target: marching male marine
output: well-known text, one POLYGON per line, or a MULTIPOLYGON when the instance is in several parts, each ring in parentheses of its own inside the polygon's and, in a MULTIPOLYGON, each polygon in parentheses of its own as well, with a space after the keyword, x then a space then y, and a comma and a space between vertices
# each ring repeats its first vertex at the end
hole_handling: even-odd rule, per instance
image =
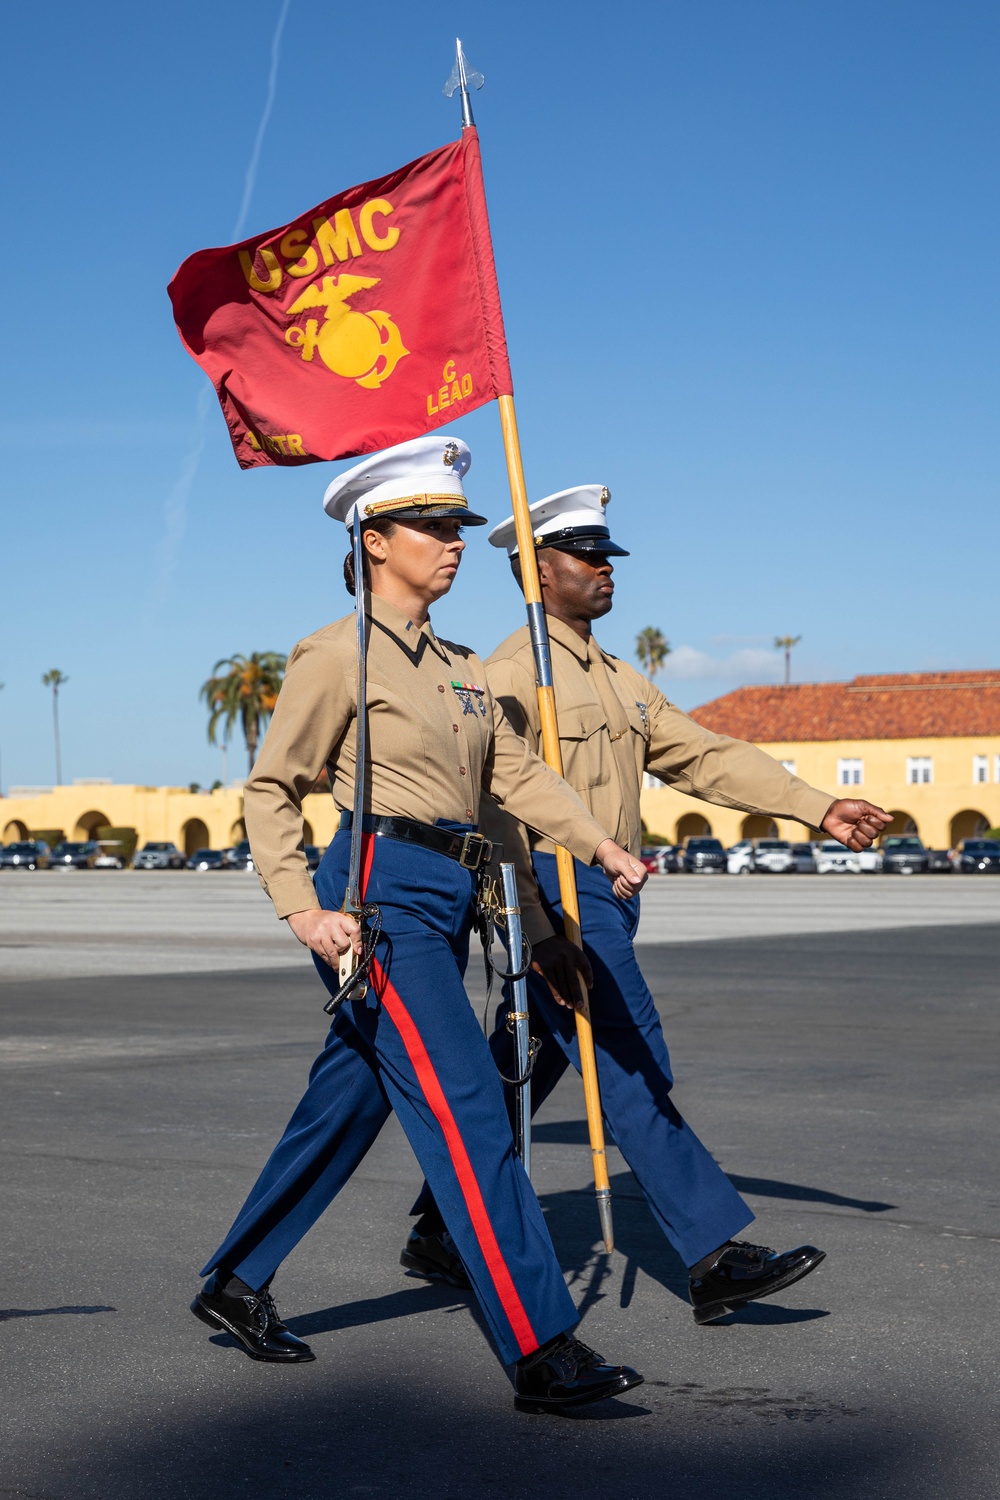
MULTIPOLYGON (((488 831, 517 863, 523 927, 535 954, 529 985, 532 1031, 544 1040, 532 1077, 533 1110, 548 1096, 570 1062, 579 1069, 574 1020, 564 1000, 576 992, 575 965, 592 984, 590 1003, 604 1110, 616 1141, 643 1190, 655 1218, 688 1269, 695 1322, 708 1324, 742 1303, 778 1292, 813 1271, 825 1253, 810 1245, 782 1253, 734 1239, 755 1217, 670 1099, 672 1076, 660 1019, 633 952, 640 902, 616 902, 598 875, 575 861, 586 959, 564 938, 554 846, 493 806, 488 831)), ((604 513, 608 490, 594 484, 558 493, 532 505, 531 513, 549 632, 565 778, 620 844, 637 855, 641 844, 640 792, 645 771, 702 800, 755 813, 796 819, 856 848, 868 847, 890 820, 886 813, 859 799, 838 800, 808 785, 753 745, 708 732, 671 704, 647 677, 598 647, 590 625, 611 610, 613 557, 629 555, 611 540, 604 513)), ((536 748, 541 738, 529 631, 522 627, 499 646, 487 661, 487 681, 517 733, 536 748)), ((426 1186, 412 1212, 421 1214, 400 1259, 412 1272, 464 1284, 464 1269, 426 1186)), ((513 1074, 510 1038, 501 1013, 491 1045, 503 1075, 513 1074)), ((521 582, 513 518, 492 530, 490 543, 507 548, 513 571, 521 582)))

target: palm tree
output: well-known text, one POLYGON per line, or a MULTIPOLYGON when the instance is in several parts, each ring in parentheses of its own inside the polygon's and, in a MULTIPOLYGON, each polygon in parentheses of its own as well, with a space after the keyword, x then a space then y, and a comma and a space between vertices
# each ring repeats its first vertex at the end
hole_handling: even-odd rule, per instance
POLYGON ((801 635, 794 637, 787 635, 780 637, 775 637, 774 645, 775 649, 783 649, 785 654, 785 686, 790 685, 790 669, 791 649, 802 640, 801 635))
POLYGON ((252 770, 260 737, 261 723, 270 718, 282 683, 287 657, 274 651, 221 659, 213 667, 213 675, 202 685, 199 695, 211 710, 208 728, 208 739, 211 744, 216 744, 216 731, 221 720, 224 724, 224 738, 228 743, 234 724, 240 720, 248 752, 248 768, 252 770))
POLYGON ((53 669, 43 674, 41 681, 43 685, 52 688, 53 696, 53 710, 56 780, 57 785, 62 785, 60 738, 58 712, 58 689, 70 679, 58 669, 53 669))
POLYGON ((639 663, 652 679, 659 671, 671 649, 670 645, 659 629, 649 626, 642 630, 636 638, 636 653, 639 663))

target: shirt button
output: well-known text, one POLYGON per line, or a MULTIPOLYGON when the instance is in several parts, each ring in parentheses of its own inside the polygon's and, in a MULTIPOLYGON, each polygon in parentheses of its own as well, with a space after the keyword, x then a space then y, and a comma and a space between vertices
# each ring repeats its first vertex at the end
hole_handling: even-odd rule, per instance
POLYGON ((453 731, 457 733, 458 731, 459 733, 459 727, 457 724, 453 724, 453 731))
POLYGON ((466 813, 467 818, 471 821, 473 817, 473 811, 471 808, 467 808, 466 813))
POLYGON ((438 686, 438 690, 440 693, 444 693, 445 689, 444 685, 440 684, 438 686))
POLYGON ((459 769, 460 774, 464 776, 467 774, 467 768, 463 766, 460 766, 459 769))

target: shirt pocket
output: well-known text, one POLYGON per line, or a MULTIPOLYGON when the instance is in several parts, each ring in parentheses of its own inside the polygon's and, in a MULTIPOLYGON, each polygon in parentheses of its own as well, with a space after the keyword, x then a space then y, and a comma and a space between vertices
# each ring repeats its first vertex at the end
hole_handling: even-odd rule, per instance
POLYGON ((607 784, 610 778, 609 747, 606 717, 600 706, 591 702, 578 705, 558 705, 557 716, 563 761, 563 776, 576 791, 584 791, 607 784))

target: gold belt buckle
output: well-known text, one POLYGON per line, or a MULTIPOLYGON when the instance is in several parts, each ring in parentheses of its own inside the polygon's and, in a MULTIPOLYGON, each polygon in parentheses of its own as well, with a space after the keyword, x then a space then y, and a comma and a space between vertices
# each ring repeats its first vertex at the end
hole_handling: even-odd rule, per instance
POLYGON ((464 835, 459 861, 461 867, 474 871, 484 862, 489 863, 492 856, 492 842, 477 832, 464 835))

